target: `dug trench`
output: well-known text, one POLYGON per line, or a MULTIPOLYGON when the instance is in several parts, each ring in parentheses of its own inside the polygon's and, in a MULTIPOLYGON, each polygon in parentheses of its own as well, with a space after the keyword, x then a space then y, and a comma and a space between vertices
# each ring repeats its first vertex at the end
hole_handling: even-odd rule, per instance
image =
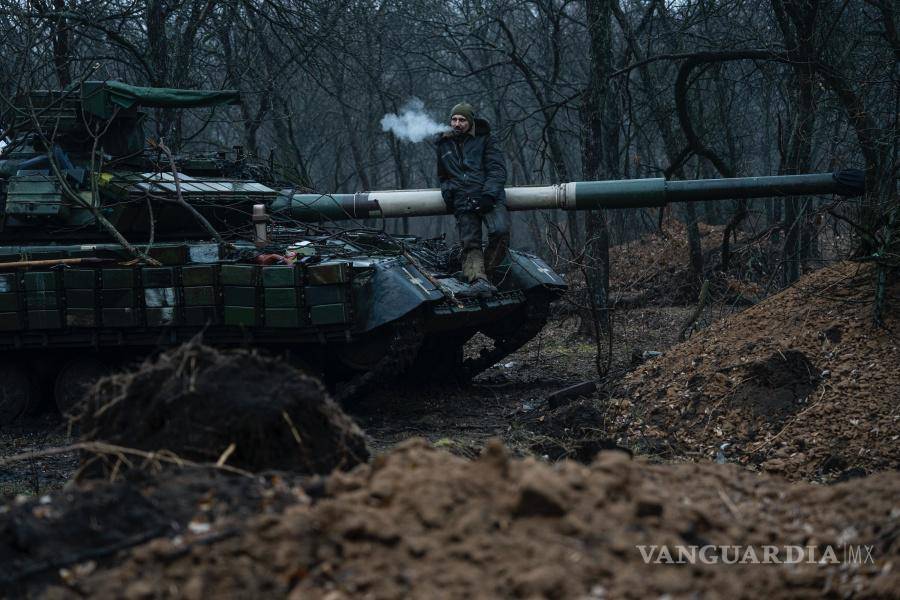
MULTIPOLYGON (((106 596, 128 597, 291 594, 295 597, 635 597, 696 594, 713 597, 888 596, 900 588, 895 566, 900 555, 897 381, 896 312, 885 312, 887 329, 872 328, 867 272, 847 263, 809 277, 790 290, 710 327, 625 375, 616 385, 549 407, 547 394, 582 379, 593 359, 567 336, 566 323, 552 323, 541 337, 468 387, 392 388, 349 409, 367 437, 313 385, 287 385, 278 378, 266 392, 280 397, 268 412, 234 399, 231 412, 186 409, 185 401, 229 389, 228 372, 282 373, 279 363, 249 353, 226 357, 205 349, 183 349, 125 378, 95 389, 93 411, 104 413, 83 425, 86 439, 81 465, 99 464, 101 479, 89 468, 64 490, 12 500, 0 511, 0 589, 49 597, 106 596), (806 547, 820 559, 827 549, 865 548, 872 562, 820 561, 762 565, 646 562, 642 548, 717 547, 760 548, 806 547), (241 433, 241 455, 214 425, 221 418, 242 432, 241 410, 280 434, 241 433), (148 399, 162 412, 155 425, 127 423, 129 398, 148 399), (304 443, 306 422, 316 422, 317 442, 333 449, 327 464, 315 465, 304 443), (863 475, 851 482, 815 486, 787 479, 827 482, 863 475), (292 458, 269 466, 271 456, 292 458), (171 435, 155 437, 161 426, 171 435)), ((619 331, 648 331, 647 320, 661 325, 646 333, 644 348, 667 348, 685 314, 645 308, 620 324, 619 331)), ((631 354, 622 347, 612 363, 623 370, 631 354)), ((898 287, 892 283, 888 302, 896 302, 898 287)))

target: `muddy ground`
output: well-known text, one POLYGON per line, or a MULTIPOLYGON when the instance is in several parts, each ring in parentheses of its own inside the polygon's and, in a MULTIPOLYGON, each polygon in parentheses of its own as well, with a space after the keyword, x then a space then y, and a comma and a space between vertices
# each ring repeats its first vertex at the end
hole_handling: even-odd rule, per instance
MULTIPOLYGON (((470 385, 451 384, 440 386, 405 385, 402 381, 345 407, 366 434, 370 448, 376 453, 382 453, 408 438, 421 437, 461 455, 475 456, 491 437, 500 437, 518 454, 533 453, 541 433, 529 425, 531 415, 539 416, 546 407, 546 397, 553 392, 589 379, 600 378, 594 366, 596 350, 593 345, 574 336, 579 321, 575 317, 553 320, 538 337, 516 353, 482 374, 470 385)), ((661 351, 676 343, 678 329, 692 311, 688 306, 624 310, 616 312, 614 324, 615 337, 611 373, 618 376, 630 369, 634 349, 661 351)), ((58 455, 43 456, 0 468, 0 499, 9 499, 17 495, 39 495, 62 487, 78 465, 74 451, 58 455)), ((67 445, 73 438, 67 433, 67 422, 57 415, 47 412, 0 431, 0 457, 39 451, 67 445)), ((705 311, 703 319, 708 322, 725 312, 728 307, 705 311)), ((474 353, 480 344, 477 340, 470 345, 474 353)), ((558 448, 555 456, 562 457, 558 448)))

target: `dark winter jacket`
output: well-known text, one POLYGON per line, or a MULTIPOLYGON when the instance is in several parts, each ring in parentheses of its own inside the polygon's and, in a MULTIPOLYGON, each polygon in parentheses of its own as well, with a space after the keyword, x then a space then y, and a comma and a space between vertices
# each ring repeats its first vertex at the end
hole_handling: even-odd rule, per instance
POLYGON ((485 119, 475 118, 474 127, 467 133, 460 135, 451 131, 440 134, 435 138, 437 157, 437 171, 443 198, 449 207, 458 211, 464 206, 466 197, 484 198, 494 202, 505 202, 506 167, 503 155, 496 146, 490 132, 490 125, 485 119))

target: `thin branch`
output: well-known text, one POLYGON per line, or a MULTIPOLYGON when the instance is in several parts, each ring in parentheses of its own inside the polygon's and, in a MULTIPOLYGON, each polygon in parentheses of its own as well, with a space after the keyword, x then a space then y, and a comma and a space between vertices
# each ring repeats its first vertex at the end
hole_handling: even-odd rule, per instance
POLYGON ((217 242, 219 245, 225 247, 230 246, 216 229, 211 224, 195 207, 184 200, 182 193, 180 179, 180 174, 178 173, 174 157, 170 149, 164 143, 162 139, 157 142, 149 140, 151 146, 160 150, 168 161, 173 175, 176 191, 176 203, 188 211, 217 242))

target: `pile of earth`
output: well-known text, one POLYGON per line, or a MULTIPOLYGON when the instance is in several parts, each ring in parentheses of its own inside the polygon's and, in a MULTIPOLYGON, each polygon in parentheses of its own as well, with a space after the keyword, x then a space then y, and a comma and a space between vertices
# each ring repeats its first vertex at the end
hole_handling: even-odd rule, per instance
MULTIPOLYGON (((670 216, 664 220, 659 230, 645 234, 638 239, 610 248, 610 282, 611 298, 615 304, 622 307, 683 305, 697 303, 700 284, 690 270, 690 256, 686 224, 670 216)), ((706 276, 711 281, 713 296, 724 301, 748 303, 757 301, 765 293, 758 282, 767 272, 736 271, 732 273, 723 273, 712 268, 721 263, 721 248, 724 226, 698 223, 706 276)), ((732 244, 732 264, 764 266, 770 261, 764 256, 769 250, 764 238, 750 240, 740 232, 738 241, 732 244), (748 254, 754 254, 754 259, 749 261, 748 254)))
POLYGON ((589 466, 567 460, 551 465, 531 459, 513 459, 499 443, 489 444, 480 458, 471 462, 413 440, 348 472, 336 472, 315 486, 248 478, 174 478, 138 482, 98 483, 6 508, 0 515, 0 588, 52 598, 95 597, 263 597, 288 595, 292 598, 464 598, 478 597, 569 598, 722 597, 737 598, 886 597, 900 589, 900 547, 899 474, 885 473, 828 487, 789 483, 778 477, 751 473, 732 465, 701 464, 651 465, 615 451, 604 452, 589 466))
POLYGON ((285 361, 242 350, 222 352, 193 341, 144 362, 137 370, 102 378, 87 394, 75 419, 81 431, 83 454, 81 476, 111 476, 136 465, 191 462, 212 463, 248 471, 276 469, 302 473, 327 473, 335 469, 352 467, 370 458, 363 433, 329 396, 319 381, 291 367, 285 361))
POLYGON ((883 327, 873 325, 875 290, 874 268, 846 261, 806 276, 792 287, 755 306, 715 324, 630 373, 605 408, 607 435, 640 453, 660 455, 665 458, 715 459, 753 466, 794 479, 833 481, 900 466, 900 338, 900 285, 895 276, 887 282, 883 327))

